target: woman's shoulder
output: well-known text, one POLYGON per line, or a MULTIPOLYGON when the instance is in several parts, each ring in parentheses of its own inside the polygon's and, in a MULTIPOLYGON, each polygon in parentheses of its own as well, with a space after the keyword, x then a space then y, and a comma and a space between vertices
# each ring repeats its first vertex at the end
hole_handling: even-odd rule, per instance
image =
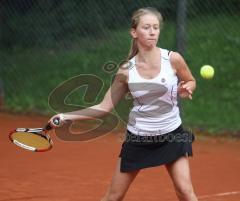
POLYGON ((129 72, 130 66, 129 62, 123 62, 120 66, 119 64, 118 72, 117 70, 116 76, 122 80, 120 81, 127 81, 129 76, 129 72))
POLYGON ((169 58, 171 62, 176 63, 177 61, 177 63, 182 61, 183 59, 183 58, 180 53, 173 51, 172 50, 169 54, 169 58))
POLYGON ((178 69, 180 65, 181 67, 184 62, 185 64, 185 61, 181 54, 177 52, 172 51, 169 56, 170 61, 172 65, 175 69, 178 69))

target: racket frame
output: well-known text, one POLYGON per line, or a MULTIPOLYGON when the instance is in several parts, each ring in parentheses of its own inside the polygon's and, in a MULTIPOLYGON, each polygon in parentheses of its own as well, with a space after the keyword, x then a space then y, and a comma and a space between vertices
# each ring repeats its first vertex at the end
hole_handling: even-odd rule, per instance
POLYGON ((9 138, 11 142, 20 147, 27 150, 35 152, 44 152, 49 150, 52 149, 53 145, 53 142, 49 135, 47 134, 47 130, 42 128, 19 128, 12 130, 9 134, 9 138), (27 134, 33 135, 37 135, 43 138, 48 141, 49 145, 49 147, 47 148, 41 149, 29 146, 17 141, 18 140, 14 140, 12 136, 12 135, 17 132, 25 132, 27 136, 27 134))

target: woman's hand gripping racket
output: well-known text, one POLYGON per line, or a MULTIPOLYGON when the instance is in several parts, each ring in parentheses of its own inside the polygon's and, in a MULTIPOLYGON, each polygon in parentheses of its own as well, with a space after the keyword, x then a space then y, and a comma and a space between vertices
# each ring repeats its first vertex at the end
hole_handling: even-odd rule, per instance
POLYGON ((38 152, 42 152, 47 151, 51 149, 53 145, 53 143, 50 137, 47 133, 52 129, 61 125, 61 118, 54 118, 51 124, 50 122, 43 128, 18 128, 10 132, 9 137, 10 140, 16 145, 20 147, 31 151, 38 152))

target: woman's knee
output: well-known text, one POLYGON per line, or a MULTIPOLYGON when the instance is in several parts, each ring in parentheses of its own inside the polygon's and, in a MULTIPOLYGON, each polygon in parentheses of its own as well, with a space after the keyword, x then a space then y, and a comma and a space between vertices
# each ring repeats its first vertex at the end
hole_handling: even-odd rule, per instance
POLYGON ((176 190, 176 193, 179 198, 182 198, 179 200, 196 200, 192 198, 195 198, 195 196, 193 188, 191 184, 187 184, 180 187, 178 187, 174 190, 176 190))

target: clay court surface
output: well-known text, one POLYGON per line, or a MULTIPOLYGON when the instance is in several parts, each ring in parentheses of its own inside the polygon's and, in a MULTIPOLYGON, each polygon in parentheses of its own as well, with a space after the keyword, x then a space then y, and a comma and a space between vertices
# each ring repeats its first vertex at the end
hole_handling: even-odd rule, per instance
MULTIPOLYGON (((16 127, 40 127, 45 124, 48 118, 44 117, 28 116, 23 116, 1 113, 0 119, 0 201, 100 201, 111 179, 121 146, 122 133, 116 132, 89 142, 70 142, 62 141, 51 132, 51 135, 54 141, 54 148, 48 152, 40 153, 30 152, 17 147, 8 140, 8 132, 16 127)), ((190 159, 193 183, 197 194, 200 200, 213 201, 240 201, 240 140, 235 140, 228 138, 214 138, 197 135, 197 140, 193 143, 194 157, 190 159)), ((142 170, 135 180, 125 198, 126 201, 173 201, 177 200, 170 180, 164 167, 158 167, 149 169, 142 170)))

